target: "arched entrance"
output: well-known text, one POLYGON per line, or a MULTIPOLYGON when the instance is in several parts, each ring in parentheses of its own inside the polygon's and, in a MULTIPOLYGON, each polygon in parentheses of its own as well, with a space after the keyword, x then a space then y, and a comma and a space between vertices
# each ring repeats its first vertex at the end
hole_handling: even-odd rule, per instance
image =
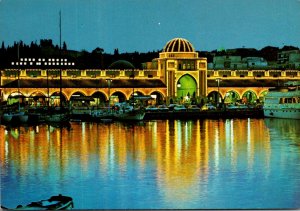
POLYGON ((126 101, 126 97, 125 94, 122 93, 122 92, 116 91, 118 92, 114 92, 111 96, 111 102, 113 103, 115 103, 120 102, 118 103, 124 102, 126 101))
POLYGON ((91 96, 94 100, 91 104, 97 106, 104 106, 106 101, 106 97, 104 93, 97 91, 98 92, 94 92, 91 96))
POLYGON ((196 101, 197 89, 197 84, 195 79, 191 76, 187 74, 186 74, 179 79, 177 83, 177 98, 179 98, 181 103, 189 103, 195 101, 196 101))
POLYGON ((28 99, 28 104, 34 106, 46 106, 47 104, 46 96, 43 93, 39 92, 35 92, 31 94, 28 99))
POLYGON ((251 104, 256 103, 257 97, 257 96, 253 91, 249 90, 250 91, 247 91, 243 94, 242 99, 242 103, 251 104))
POLYGON ((8 97, 7 102, 8 105, 20 104, 19 103, 24 106, 26 102, 25 103, 25 99, 26 97, 20 92, 15 92, 11 93, 8 97))
POLYGON ((160 92, 156 91, 155 91, 150 94, 153 99, 154 102, 152 103, 155 104, 160 105, 165 104, 164 97, 160 92))
POLYGON ((239 94, 235 91, 231 90, 232 91, 228 91, 225 95, 224 99, 224 103, 229 104, 233 104, 240 100, 240 98, 239 94))
POLYGON ((213 103, 211 104, 217 105, 217 104, 222 102, 222 96, 217 91, 213 91, 209 93, 207 97, 208 98, 208 102, 213 103))
MULTIPOLYGON (((52 106, 59 106, 60 104, 60 92, 56 91, 58 92, 54 92, 50 97, 50 101, 49 105, 52 106)), ((64 103, 68 100, 66 100, 66 96, 62 93, 61 96, 62 100, 61 98, 62 103, 64 103)))
POLYGON ((259 102, 262 102, 260 103, 264 102, 265 96, 268 92, 268 90, 266 90, 262 92, 259 96, 259 102))
POLYGON ((77 91, 78 92, 73 93, 70 98, 70 103, 71 105, 77 107, 75 106, 80 107, 87 107, 91 105, 91 102, 95 101, 94 100, 91 96, 85 96, 85 94, 81 92, 77 91))

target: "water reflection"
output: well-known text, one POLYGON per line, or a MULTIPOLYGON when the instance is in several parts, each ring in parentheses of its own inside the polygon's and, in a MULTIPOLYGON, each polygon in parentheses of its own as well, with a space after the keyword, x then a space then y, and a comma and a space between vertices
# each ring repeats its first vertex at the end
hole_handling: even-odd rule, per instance
MULTIPOLYGON (((299 187, 299 180, 293 180, 290 187, 292 191, 287 194, 291 197, 286 201, 278 200, 260 201, 260 193, 256 193, 257 200, 250 198, 257 190, 250 186, 259 183, 266 193, 274 189, 265 189, 273 186, 276 180, 278 189, 282 188, 281 178, 273 180, 279 170, 289 174, 290 169, 294 169, 294 176, 299 176, 300 166, 295 166, 285 158, 287 147, 292 145, 299 152, 299 123, 291 124, 290 120, 284 121, 256 119, 168 121, 153 121, 130 125, 122 123, 105 124, 87 123, 72 123, 69 127, 61 128, 45 125, 23 128, 10 128, 0 127, 1 140, 0 145, 1 178, 5 181, 1 191, 9 194, 3 195, 3 202, 13 207, 21 202, 16 199, 26 202, 37 199, 34 193, 41 192, 41 195, 48 196, 51 191, 55 193, 65 191, 71 194, 77 201, 76 208, 98 209, 106 208, 271 208, 283 206, 288 208, 300 205, 292 199, 300 192, 294 191, 294 186, 299 187), (83 194, 86 190, 91 194, 103 196, 100 203, 95 203, 95 197, 87 200, 83 194), (278 168, 276 162, 279 155, 282 166, 278 168), (140 195, 138 191, 142 193, 148 192, 151 196, 140 195), (119 198, 119 203, 114 203, 113 198, 119 198), (281 138, 287 141, 278 145, 281 138), (27 194, 29 189, 33 190, 31 194, 27 194)), ((299 161, 299 154, 293 154, 295 161, 299 161)))

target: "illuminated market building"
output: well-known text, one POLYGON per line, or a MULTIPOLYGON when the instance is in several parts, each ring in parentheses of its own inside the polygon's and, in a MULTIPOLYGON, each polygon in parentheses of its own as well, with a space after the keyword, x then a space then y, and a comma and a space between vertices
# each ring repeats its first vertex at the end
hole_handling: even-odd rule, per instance
MULTIPOLYGON (((254 103, 258 100, 262 101, 264 96, 269 88, 288 81, 300 80, 300 71, 296 69, 289 70, 267 69, 253 69, 248 66, 243 69, 237 69, 237 64, 233 64, 232 69, 212 69, 208 68, 207 58, 199 57, 192 44, 188 40, 181 38, 175 38, 166 43, 158 58, 143 64, 143 69, 137 69, 128 61, 120 60, 111 64, 108 69, 74 69, 74 63, 62 58, 21 58, 11 64, 11 68, 2 69, 0 77, 1 85, 1 102, 6 101, 10 104, 21 97, 24 102, 30 105, 42 105, 46 103, 48 96, 50 96, 50 103, 54 105, 59 103, 59 92, 62 91, 63 101, 69 101, 76 100, 81 103, 88 102, 92 105, 104 105, 111 95, 111 102, 122 102, 130 99, 132 94, 140 96, 150 96, 154 99, 149 102, 153 104, 188 103, 198 104, 210 101, 216 103, 220 102, 231 103, 238 101, 246 103, 254 103)), ((245 62, 253 61, 263 63, 256 58, 251 58, 245 62)))

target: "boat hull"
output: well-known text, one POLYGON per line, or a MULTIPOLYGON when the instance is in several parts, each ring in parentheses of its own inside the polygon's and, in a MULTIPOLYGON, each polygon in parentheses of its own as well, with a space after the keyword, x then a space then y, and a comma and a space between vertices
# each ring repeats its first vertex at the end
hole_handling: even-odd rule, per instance
POLYGON ((22 206, 20 205, 16 208, 13 210, 68 210, 73 208, 74 207, 73 200, 71 197, 59 195, 57 196, 52 196, 50 199, 46 200, 42 200, 37 202, 33 202, 25 206, 22 206))
POLYGON ((3 114, 2 119, 3 117, 3 121, 7 122, 11 122, 12 121, 13 115, 9 114, 3 114))
POLYGON ((140 121, 144 119, 145 113, 146 112, 138 111, 130 111, 128 112, 115 114, 115 119, 122 121, 140 121))
POLYGON ((4 113, 3 116, 3 120, 8 123, 26 123, 28 122, 28 118, 29 118, 27 114, 24 113, 26 112, 18 112, 14 113, 4 113))
POLYGON ((273 118, 292 119, 300 119, 300 84, 290 83, 288 83, 284 85, 286 86, 277 87, 269 89, 268 93, 265 96, 264 104, 263 108, 264 116, 267 117, 273 118))
POLYGON ((44 117, 45 121, 49 123, 49 122, 52 123, 50 122, 56 123, 69 121, 68 115, 63 113, 59 114, 49 114, 44 117))
POLYGON ((270 118, 274 118, 291 119, 300 119, 300 109, 266 109, 265 107, 264 112, 264 116, 270 118))

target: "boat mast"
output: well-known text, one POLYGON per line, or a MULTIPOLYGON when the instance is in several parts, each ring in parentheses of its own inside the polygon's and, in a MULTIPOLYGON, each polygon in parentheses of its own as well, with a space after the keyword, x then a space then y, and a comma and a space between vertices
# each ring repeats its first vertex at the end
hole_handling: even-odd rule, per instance
POLYGON ((61 28, 61 10, 59 13, 59 35, 60 33, 59 38, 60 42, 59 47, 59 64, 60 80, 60 89, 59 93, 60 99, 60 110, 62 107, 62 75, 61 64, 60 66, 61 62, 61 39, 62 35, 61 28))
MULTIPOLYGON (((20 96, 21 98, 20 91, 20 69, 18 69, 18 79, 17 77, 18 83, 18 97, 19 95, 18 100, 18 110, 20 113, 20 96)), ((17 58, 18 56, 17 60, 18 62, 20 58, 19 57, 19 49, 20 41, 18 42, 17 53, 17 58)))
POLYGON ((134 76, 135 78, 134 73, 134 68, 132 68, 132 71, 133 83, 132 82, 133 88, 132 101, 132 105, 134 109, 134 76))

